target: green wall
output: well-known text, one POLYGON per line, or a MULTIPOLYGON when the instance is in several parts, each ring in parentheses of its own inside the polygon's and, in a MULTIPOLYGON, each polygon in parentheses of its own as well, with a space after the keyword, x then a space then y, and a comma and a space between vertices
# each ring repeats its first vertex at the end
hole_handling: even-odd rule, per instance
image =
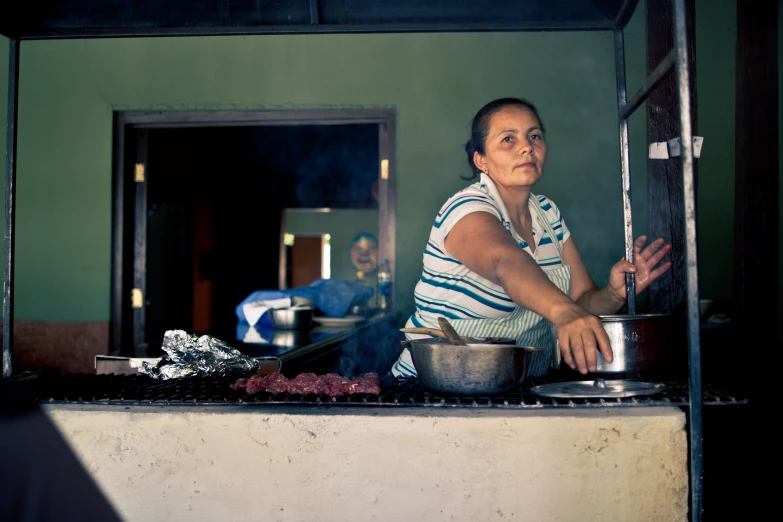
MULTIPOLYGON (((351 260, 351 246, 356 235, 362 232, 368 232, 378 237, 378 211, 367 209, 331 209, 330 212, 308 211, 302 209, 292 210, 288 209, 285 215, 285 232, 297 235, 314 235, 331 234, 331 277, 351 281, 356 279, 357 271, 351 260)), ((367 284, 374 288, 377 280, 374 276, 367 278, 367 284)))
MULTIPOLYGON (((471 116, 485 101, 502 96, 523 96, 536 102, 547 125, 550 150, 545 176, 538 190, 557 202, 597 283, 605 283, 609 267, 623 254, 613 44, 611 33, 521 33, 276 36, 25 42, 22 46, 18 174, 16 312, 18 319, 84 321, 109 320, 111 233, 111 155, 113 110, 352 108, 392 107, 397 110, 398 268, 397 299, 406 314, 412 310, 412 292, 421 270, 421 253, 436 211, 447 197, 466 184, 458 177, 468 171, 462 150, 471 116)), ((706 141, 700 164, 699 224, 702 292, 706 297, 729 298, 731 289, 733 129, 734 0, 697 0, 697 35, 699 128, 706 141)), ((642 112, 631 121, 632 166, 637 234, 647 230, 644 117, 642 112)), ((635 90, 644 76, 644 25, 642 5, 627 29, 629 91, 635 90)), ((0 40, 0 85, 5 85, 7 40, 0 40)))
POLYGON ((698 162, 699 173, 698 186, 698 198, 699 270, 701 293, 703 297, 725 299, 730 297, 733 285, 734 228, 735 104, 736 0, 702 0, 697 2, 696 53, 697 64, 698 134, 704 137, 702 155, 698 162))

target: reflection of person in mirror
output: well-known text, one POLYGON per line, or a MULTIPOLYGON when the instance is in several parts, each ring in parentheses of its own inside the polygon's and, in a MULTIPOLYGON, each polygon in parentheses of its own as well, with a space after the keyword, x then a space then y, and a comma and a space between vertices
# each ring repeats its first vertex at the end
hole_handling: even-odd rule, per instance
MULTIPOLYGON (((598 350, 609 363, 612 355, 609 339, 597 316, 617 313, 626 303, 625 284, 626 274, 635 273, 637 294, 670 268, 670 262, 659 264, 672 248, 659 239, 648 244, 646 236, 639 236, 634 245, 634 263, 622 259, 611 268, 608 285, 599 289, 588 272, 558 207, 545 196, 533 194, 533 187, 542 179, 547 153, 544 126, 535 107, 524 99, 506 98, 486 104, 473 119, 470 139, 465 146, 470 166, 477 181, 450 198, 437 213, 423 256, 424 269, 414 294, 416 310, 406 326, 439 328, 437 317, 448 318, 459 334, 465 336, 497 336, 514 338, 519 345, 544 347, 531 358, 529 375, 541 375, 554 365, 558 345, 564 363, 584 374, 596 369, 598 350)), ((416 376, 416 371, 407 347, 391 370, 395 376, 416 376)), ((409 339, 424 337, 407 333, 409 339)))
POLYGON ((351 250, 351 259, 355 268, 366 276, 374 273, 378 265, 378 242, 374 235, 364 232, 357 234, 352 243, 351 250))

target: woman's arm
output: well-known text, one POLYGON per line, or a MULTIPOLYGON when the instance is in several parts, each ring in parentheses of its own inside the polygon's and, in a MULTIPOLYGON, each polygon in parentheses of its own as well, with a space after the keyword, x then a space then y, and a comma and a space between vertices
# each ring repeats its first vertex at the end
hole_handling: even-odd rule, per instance
POLYGON ((546 276, 532 257, 522 250, 496 218, 487 212, 476 212, 466 215, 452 227, 444 242, 447 252, 475 272, 489 280, 503 287, 509 297, 519 305, 549 319, 557 315, 559 309, 574 306, 573 301, 559 290, 546 276))
MULTIPOLYGON (((613 292, 609 286, 599 289, 588 272, 573 239, 569 238, 563 245, 563 262, 571 267, 571 299, 591 313, 597 315, 614 314, 622 308, 627 300, 613 292)), ((632 264, 628 263, 624 268, 632 268, 632 264)))
POLYGON ((656 240, 642 250, 647 240, 646 236, 640 236, 634 243, 634 264, 624 259, 617 262, 610 271, 609 283, 606 287, 599 289, 590 276, 571 237, 564 243, 563 254, 564 262, 571 267, 571 298, 578 304, 595 315, 616 314, 626 303, 626 274, 631 273, 635 274, 635 288, 637 295, 648 287, 651 283, 670 268, 671 263, 667 262, 656 268, 657 264, 671 251, 671 245, 664 245, 663 239, 656 240))
POLYGON ((578 368, 583 373, 596 370, 596 348, 609 361, 613 360, 608 338, 598 318, 590 314, 567 295, 560 291, 546 276, 532 257, 522 250, 500 223, 496 217, 486 212, 474 212, 463 217, 454 225, 443 242, 447 252, 471 270, 501 286, 515 303, 542 316, 555 326, 563 359, 572 368, 578 368))

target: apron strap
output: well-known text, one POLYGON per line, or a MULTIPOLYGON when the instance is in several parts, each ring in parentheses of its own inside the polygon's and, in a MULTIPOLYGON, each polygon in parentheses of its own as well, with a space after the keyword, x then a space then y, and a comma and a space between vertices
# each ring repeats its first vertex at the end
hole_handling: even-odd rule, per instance
MULTIPOLYGON (((533 207, 537 213, 540 222, 551 239, 558 252, 561 262, 565 264, 563 257, 563 249, 557 237, 557 235, 552 228, 549 219, 538 203, 537 198, 531 193, 529 197, 529 205, 533 207)), ((536 245, 537 249, 538 245, 536 245)))

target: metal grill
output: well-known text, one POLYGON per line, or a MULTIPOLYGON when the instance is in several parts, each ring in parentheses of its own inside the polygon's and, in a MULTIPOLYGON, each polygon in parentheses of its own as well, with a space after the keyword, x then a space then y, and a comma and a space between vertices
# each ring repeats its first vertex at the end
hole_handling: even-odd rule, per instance
MULTIPOLYGON (((687 385, 677 382, 666 382, 667 388, 662 392, 654 395, 632 398, 602 399, 597 398, 568 400, 540 397, 530 392, 531 387, 547 383, 545 379, 532 379, 521 387, 520 391, 499 396, 450 396, 431 391, 423 387, 417 379, 386 378, 381 381, 381 394, 340 396, 331 400, 327 396, 272 394, 263 392, 252 396, 228 388, 235 378, 208 378, 155 381, 145 376, 109 375, 51 375, 34 373, 22 375, 14 379, 41 403, 60 404, 181 406, 229 405, 246 406, 278 405, 380 407, 500 408, 515 409, 683 406, 689 406, 687 385)), ((703 392, 705 406, 747 404, 748 400, 708 385, 703 392)))

